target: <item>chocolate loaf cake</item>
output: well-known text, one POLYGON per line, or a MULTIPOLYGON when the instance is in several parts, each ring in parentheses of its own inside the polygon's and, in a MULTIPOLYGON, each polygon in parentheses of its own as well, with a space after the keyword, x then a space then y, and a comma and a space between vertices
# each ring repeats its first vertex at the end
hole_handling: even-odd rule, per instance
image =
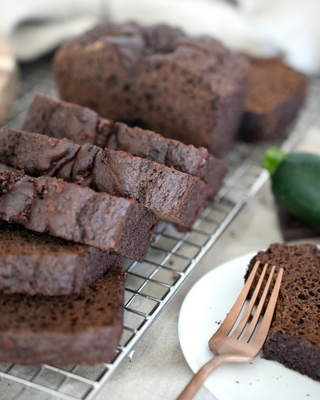
POLYGON ((52 364, 64 366, 75 364, 88 364, 92 365, 104 362, 111 362, 116 354, 116 349, 121 337, 123 325, 124 289, 125 274, 122 266, 113 266, 110 271, 91 285, 88 290, 67 296, 46 296, 40 295, 32 296, 20 294, 5 294, 0 291, 0 361, 27 365, 52 364))
POLYGON ((121 264, 121 256, 113 252, 106 252, 94 247, 78 244, 48 235, 29 231, 17 224, 9 224, 1 221, 0 226, 0 290, 4 293, 22 293, 32 295, 38 294, 49 295, 68 295, 84 289, 107 272, 112 266, 121 264))
POLYGON ((104 117, 153 130, 162 135, 198 147, 202 146, 208 148, 210 153, 220 157, 224 155, 232 145, 237 135, 249 84, 250 68, 246 58, 228 50, 217 41, 209 37, 189 37, 180 30, 164 25, 144 27, 134 23, 117 24, 103 23, 80 37, 64 44, 55 56, 53 66, 61 98, 66 101, 89 107, 104 117))
POLYGON ((246 280, 257 259, 264 263, 275 265, 277 270, 280 266, 284 268, 284 272, 275 314, 263 352, 266 359, 278 361, 287 367, 310 377, 315 380, 320 381, 320 257, 320 250, 313 244, 304 244, 289 246, 285 244, 273 244, 264 252, 259 252, 251 261, 245 277, 246 280))
POLYGON ((135 260, 142 261, 152 241, 154 232, 157 226, 157 221, 154 214, 134 201, 109 195, 105 193, 97 193, 90 189, 47 176, 36 178, 0 169, 0 218, 11 223, 18 223, 25 226, 29 230, 42 233, 46 232, 53 236, 76 242, 93 246, 106 251, 113 251, 135 260))
POLYGON ((245 110, 239 133, 241 139, 252 142, 268 140, 279 138, 285 135, 286 129, 292 123, 305 102, 306 98, 308 83, 307 77, 287 66, 280 59, 263 59, 249 58, 252 68, 252 75, 250 88, 247 100, 245 106, 245 110))
POLYGON ((29 107, 22 129, 24 131, 34 132, 61 139, 66 138, 80 145, 89 143, 113 150, 123 151, 135 156, 147 159, 189 174, 203 180, 206 184, 209 198, 213 199, 222 185, 222 181, 227 171, 227 166, 224 161, 211 155, 205 148, 197 148, 192 145, 186 145, 178 141, 166 138, 151 131, 141 129, 136 127, 132 128, 123 123, 113 122, 101 117, 95 112, 87 108, 51 98, 40 93, 36 93, 32 102, 29 107))
POLYGON ((207 195, 205 183, 198 178, 140 157, 134 157, 125 152, 108 150, 89 144, 82 146, 77 145, 65 139, 60 140, 34 133, 18 131, 3 126, 0 130, 0 162, 19 168, 23 168, 29 174, 56 176, 66 181, 74 182, 84 186, 88 186, 99 192, 106 192, 112 195, 133 199, 156 214, 160 218, 174 223, 185 229, 190 229, 197 218, 204 204, 207 195))

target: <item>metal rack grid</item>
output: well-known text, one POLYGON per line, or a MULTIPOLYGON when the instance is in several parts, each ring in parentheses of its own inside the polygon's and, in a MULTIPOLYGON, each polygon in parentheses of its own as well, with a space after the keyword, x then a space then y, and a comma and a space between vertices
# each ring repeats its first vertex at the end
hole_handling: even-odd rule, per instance
MULTIPOLYGON (((123 263, 128 275, 125 292, 124 331, 117 355, 112 363, 91 367, 80 366, 58 367, 50 365, 34 366, 21 366, 13 364, 0 364, 0 395, 7 400, 39 399, 92 400, 106 380, 124 359, 132 356, 134 347, 184 282, 200 260, 215 242, 242 208, 258 191, 268 178, 268 174, 261 166, 262 157, 267 145, 251 145, 243 143, 237 143, 227 156, 230 171, 214 203, 207 204, 202 211, 191 232, 181 233, 168 223, 161 223, 157 232, 155 240, 148 253, 144 262, 140 264, 126 258, 123 263)), ((34 92, 38 91, 56 97, 57 93, 51 69, 50 57, 36 63, 22 66, 18 98, 13 105, 6 123, 13 128, 20 128, 34 92)), ((287 138, 283 143, 273 143, 285 150, 292 149, 303 133, 312 123, 320 112, 320 80, 313 80, 307 105, 296 123, 291 128, 287 138)))

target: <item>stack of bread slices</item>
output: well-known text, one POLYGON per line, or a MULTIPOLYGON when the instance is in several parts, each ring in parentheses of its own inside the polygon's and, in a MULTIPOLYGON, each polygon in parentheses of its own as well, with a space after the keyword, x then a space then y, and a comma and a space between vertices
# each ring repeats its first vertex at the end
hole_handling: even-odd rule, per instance
POLYGON ((180 230, 189 230, 197 218, 207 198, 214 199, 227 171, 226 163, 209 154, 206 149, 184 144, 138 128, 134 128, 102 118, 90 109, 36 94, 30 106, 21 132, 5 126, 0 129, 0 162, 5 165, 0 170, 0 232, 2 249, 0 259, 0 361, 24 364, 52 363, 60 365, 109 362, 115 357, 122 330, 125 273, 121 265, 122 256, 141 262, 148 251, 158 224, 158 219, 173 222, 180 230))

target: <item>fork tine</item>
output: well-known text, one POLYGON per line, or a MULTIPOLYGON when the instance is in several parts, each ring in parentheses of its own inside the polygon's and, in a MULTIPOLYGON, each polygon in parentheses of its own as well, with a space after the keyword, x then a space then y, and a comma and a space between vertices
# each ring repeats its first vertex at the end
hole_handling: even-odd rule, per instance
POLYGON ((255 329, 260 317, 266 298, 268 294, 275 268, 274 266, 273 266, 271 271, 267 282, 261 297, 257 308, 250 324, 244 335, 241 340, 242 340, 247 343, 250 339, 255 329))
POLYGON ((235 323, 244 304, 246 300, 258 268, 261 262, 258 260, 250 274, 248 279, 239 296, 229 313, 214 335, 216 336, 223 335, 228 335, 235 323))
POLYGON ((261 274, 258 282, 256 286, 253 294, 247 307, 243 316, 232 335, 230 336, 234 338, 234 339, 238 339, 243 331, 251 315, 251 312, 255 304, 262 284, 267 270, 268 264, 265 264, 265 265, 261 274))
POLYGON ((269 331, 277 301, 281 283, 282 278, 284 270, 280 268, 276 282, 274 286, 273 291, 268 304, 267 308, 260 326, 252 342, 252 344, 254 340, 256 347, 261 347, 263 344, 269 331))

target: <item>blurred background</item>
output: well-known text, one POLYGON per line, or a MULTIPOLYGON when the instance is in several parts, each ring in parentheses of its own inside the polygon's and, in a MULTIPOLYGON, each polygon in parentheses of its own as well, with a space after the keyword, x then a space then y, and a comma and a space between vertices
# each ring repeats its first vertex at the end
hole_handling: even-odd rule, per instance
POLYGON ((67 40, 90 28, 102 20, 118 22, 133 20, 147 24, 166 22, 181 28, 190 34, 196 35, 209 34, 219 39, 230 48, 261 56, 270 57, 281 56, 291 66, 309 75, 319 74, 320 68, 320 26, 319 22, 320 8, 320 0, 151 0, 9 0, 0 0, 0 32, 8 39, 15 57, 20 61, 31 61, 53 50, 67 40))

